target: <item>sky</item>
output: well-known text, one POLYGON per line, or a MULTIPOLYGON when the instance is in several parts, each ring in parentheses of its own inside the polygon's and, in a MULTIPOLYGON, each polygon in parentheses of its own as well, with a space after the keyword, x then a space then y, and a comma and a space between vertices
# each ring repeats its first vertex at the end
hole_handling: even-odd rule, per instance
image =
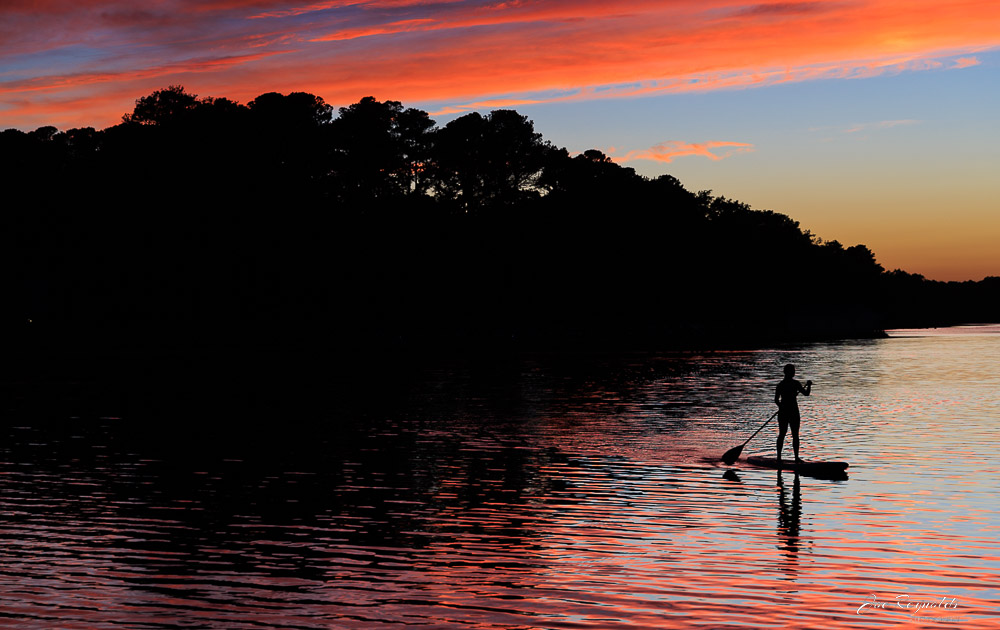
POLYGON ((132 109, 135 99, 173 84, 200 96, 227 97, 244 103, 265 92, 309 91, 340 107, 370 95, 426 110, 441 124, 467 112, 511 108, 529 116, 546 139, 575 153, 594 147, 646 176, 673 174, 691 191, 704 190, 788 215, 822 239, 870 246, 881 264, 945 281, 1000 275, 1000 9, 996 0, 833 0, 769 2, 730 0, 500 0, 145 0, 3 0, 0 4, 0 128, 111 126, 132 109))

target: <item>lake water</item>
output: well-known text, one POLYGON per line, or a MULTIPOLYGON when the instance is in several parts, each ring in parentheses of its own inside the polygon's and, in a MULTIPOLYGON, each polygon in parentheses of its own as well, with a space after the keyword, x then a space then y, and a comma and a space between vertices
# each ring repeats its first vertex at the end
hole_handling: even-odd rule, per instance
MULTIPOLYGON (((215 628, 364 629, 417 628, 535 629, 694 628, 1000 628, 1000 458, 1000 328, 985 326, 924 331, 894 331, 889 339, 817 344, 752 351, 620 356, 528 356, 493 362, 443 362, 374 372, 349 384, 311 380, 309 405, 279 407, 212 409, 215 421, 183 422, 184 404, 169 406, 179 429, 156 433, 108 382, 80 394, 79 379, 53 375, 46 386, 66 399, 46 415, 30 414, 31 396, 5 414, 0 456, 0 628, 215 628), (773 413, 773 389, 788 361, 815 383, 812 397, 801 399, 803 457, 850 461, 847 480, 827 480, 715 461, 745 439, 773 413)), ((776 430, 772 423, 743 452, 773 453, 776 430)), ((6 392, 39 385, 8 378, 6 392)))

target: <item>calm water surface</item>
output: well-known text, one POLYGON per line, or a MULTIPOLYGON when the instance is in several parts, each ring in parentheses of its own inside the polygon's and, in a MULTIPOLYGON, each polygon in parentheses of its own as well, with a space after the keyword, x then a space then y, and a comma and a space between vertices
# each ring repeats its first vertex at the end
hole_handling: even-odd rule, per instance
MULTIPOLYGON (((332 388, 328 403, 290 414, 216 411, 216 422, 179 423, 176 431, 138 426, 139 419, 89 401, 85 410, 35 419, 22 406, 7 413, 0 448, 0 628, 474 628, 478 629, 729 628, 999 628, 1000 619, 1000 516, 996 513, 1000 443, 1000 327, 976 327, 930 331, 894 331, 893 338, 751 351, 632 356, 526 357, 494 364, 451 363, 361 388, 332 388), (786 362, 798 364, 798 377, 815 381, 813 396, 803 399, 803 457, 850 460, 848 480, 825 480, 715 461, 751 434, 773 412, 773 389, 786 362)), ((776 429, 769 425, 743 453, 773 453, 776 429)))

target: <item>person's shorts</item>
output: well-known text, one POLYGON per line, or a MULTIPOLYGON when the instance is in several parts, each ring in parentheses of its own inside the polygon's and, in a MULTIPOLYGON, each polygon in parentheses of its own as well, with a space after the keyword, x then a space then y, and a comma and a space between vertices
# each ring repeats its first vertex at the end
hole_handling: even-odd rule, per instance
POLYGON ((779 428, 784 429, 791 425, 793 430, 797 431, 800 423, 800 415, 797 409, 792 411, 781 411, 778 415, 779 428))

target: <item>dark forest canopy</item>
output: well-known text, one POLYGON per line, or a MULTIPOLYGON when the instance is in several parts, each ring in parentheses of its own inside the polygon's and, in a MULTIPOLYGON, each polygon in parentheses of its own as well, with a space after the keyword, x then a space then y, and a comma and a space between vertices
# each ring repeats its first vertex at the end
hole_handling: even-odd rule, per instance
POLYGON ((424 111, 369 97, 337 111, 316 95, 266 93, 243 105, 225 98, 199 98, 173 85, 139 99, 121 123, 107 129, 0 131, 0 164, 7 200, 2 218, 5 318, 14 335, 28 327, 68 339, 109 338, 116 342, 201 344, 227 340, 323 342, 342 346, 391 345, 650 348, 745 344, 786 340, 876 335, 882 328, 1000 320, 999 277, 966 283, 936 282, 898 270, 886 272, 865 245, 846 246, 811 235, 785 214, 757 209, 707 191, 691 192, 670 175, 646 179, 594 149, 575 156, 543 139, 526 117, 509 109, 467 114, 440 126, 424 111))

